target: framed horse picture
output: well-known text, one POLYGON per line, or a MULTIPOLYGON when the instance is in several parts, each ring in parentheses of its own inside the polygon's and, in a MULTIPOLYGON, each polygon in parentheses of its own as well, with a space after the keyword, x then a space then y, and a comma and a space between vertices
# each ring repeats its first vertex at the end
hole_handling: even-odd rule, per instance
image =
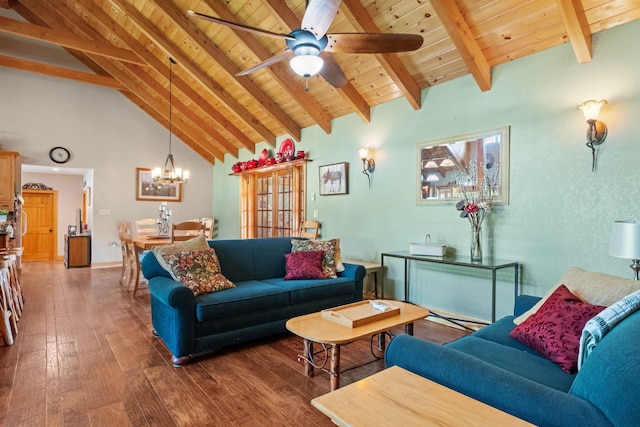
POLYGON ((333 195, 348 194, 348 162, 344 162, 327 165, 319 166, 319 193, 321 196, 328 195, 333 195))

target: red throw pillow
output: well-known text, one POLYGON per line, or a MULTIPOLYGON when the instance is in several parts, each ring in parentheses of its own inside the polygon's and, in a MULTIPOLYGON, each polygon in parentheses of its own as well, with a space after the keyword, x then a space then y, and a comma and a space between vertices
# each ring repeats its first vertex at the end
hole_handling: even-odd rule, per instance
POLYGON ((607 307, 595 305, 584 302, 568 290, 566 286, 561 284, 543 304, 538 311, 512 330, 509 336, 539 352, 547 358, 560 366, 565 372, 570 373, 576 372, 580 338, 586 322, 607 307))
POLYGON ((326 279, 325 274, 323 271, 322 262, 323 264, 324 251, 308 251, 306 252, 293 252, 285 255, 285 261, 286 273, 285 280, 321 279, 326 279))

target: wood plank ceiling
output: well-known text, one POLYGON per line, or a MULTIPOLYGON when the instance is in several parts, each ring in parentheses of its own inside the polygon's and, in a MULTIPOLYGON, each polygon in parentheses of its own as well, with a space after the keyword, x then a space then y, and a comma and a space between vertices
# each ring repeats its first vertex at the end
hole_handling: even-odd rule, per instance
POLYGON ((289 135, 299 142, 302 129, 315 125, 331 134, 332 119, 353 113, 369 123, 371 107, 402 96, 415 109, 421 108, 420 90, 469 74, 474 78, 480 91, 491 90, 491 67, 567 42, 571 43, 578 63, 589 62, 592 57, 591 37, 594 33, 640 18, 640 1, 629 0, 344 0, 328 32, 383 32, 420 34, 425 41, 418 51, 395 54, 333 54, 348 78, 348 83, 337 90, 317 75, 309 79, 309 90, 305 92, 305 80, 293 73, 285 61, 246 76, 236 77, 237 73, 283 51, 286 46, 281 40, 231 29, 187 15, 189 9, 278 33, 288 33, 299 26, 305 9, 305 0, 0 0, 0 8, 11 9, 25 20, 0 17, 0 37, 18 37, 63 46, 96 74, 52 66, 37 58, 0 55, 0 65, 114 88, 168 129, 169 125, 169 56, 178 62, 173 67, 172 129, 174 133, 209 162, 224 161, 225 153, 235 158, 243 148, 255 153, 255 145, 264 141, 275 147, 277 136, 289 135))

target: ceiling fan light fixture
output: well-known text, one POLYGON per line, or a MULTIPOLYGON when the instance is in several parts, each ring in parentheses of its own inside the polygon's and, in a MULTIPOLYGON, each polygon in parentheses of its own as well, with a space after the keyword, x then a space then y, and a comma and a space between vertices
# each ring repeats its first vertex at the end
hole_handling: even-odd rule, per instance
POLYGON ((322 68, 325 62, 318 55, 308 54, 303 55, 298 55, 294 57, 290 60, 290 65, 294 72, 299 75, 307 78, 312 76, 318 73, 322 68))

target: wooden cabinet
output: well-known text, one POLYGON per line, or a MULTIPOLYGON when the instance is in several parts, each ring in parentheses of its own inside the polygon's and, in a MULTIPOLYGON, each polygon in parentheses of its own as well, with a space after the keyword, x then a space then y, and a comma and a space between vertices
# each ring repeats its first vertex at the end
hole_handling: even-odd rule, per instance
POLYGON ((10 211, 14 211, 14 203, 16 180, 16 160, 19 154, 18 152, 0 151, 0 209, 6 209, 10 211))
POLYGON ((91 265, 91 235, 81 235, 73 236, 65 235, 65 254, 64 261, 66 268, 83 267, 87 267, 91 265))

